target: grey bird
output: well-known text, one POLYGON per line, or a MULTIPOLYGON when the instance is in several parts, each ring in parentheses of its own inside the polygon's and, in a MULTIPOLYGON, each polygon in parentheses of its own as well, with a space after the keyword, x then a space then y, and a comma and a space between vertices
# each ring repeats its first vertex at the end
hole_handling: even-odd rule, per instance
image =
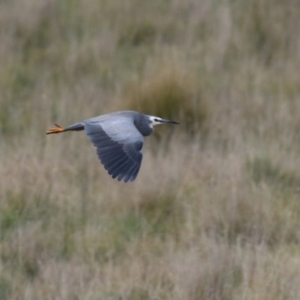
POLYGON ((142 149, 144 140, 144 136, 149 136, 154 130, 153 126, 160 124, 180 124, 177 122, 164 119, 154 116, 142 114, 135 111, 121 111, 102 115, 79 122, 65 128, 55 124, 55 127, 47 131, 47 134, 54 134, 69 131, 79 131, 84 130, 90 140, 96 148, 97 154, 104 167, 113 178, 126 182, 135 180, 139 172, 143 156, 142 149))

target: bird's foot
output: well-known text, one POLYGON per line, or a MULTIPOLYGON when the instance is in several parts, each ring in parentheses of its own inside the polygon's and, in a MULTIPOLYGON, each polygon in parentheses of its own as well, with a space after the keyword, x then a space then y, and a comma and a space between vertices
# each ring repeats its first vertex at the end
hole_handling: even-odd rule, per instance
POLYGON ((66 130, 64 128, 57 124, 55 124, 56 127, 49 129, 46 134, 53 134, 63 132, 66 130))

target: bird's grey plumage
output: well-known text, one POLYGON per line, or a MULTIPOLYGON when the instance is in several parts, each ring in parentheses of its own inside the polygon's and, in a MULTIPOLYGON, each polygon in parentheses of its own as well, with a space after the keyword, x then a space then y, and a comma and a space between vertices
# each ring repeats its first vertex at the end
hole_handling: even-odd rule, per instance
POLYGON ((132 181, 136 178, 140 168, 142 159, 143 135, 138 130, 134 123, 134 118, 130 117, 130 115, 122 114, 112 114, 102 117, 98 117, 85 121, 85 126, 84 127, 88 137, 97 149, 98 156, 105 168, 112 177, 119 180, 132 181))
POLYGON ((53 129, 47 133, 56 133, 64 131, 74 131, 85 130, 88 137, 95 147, 99 158, 104 167, 113 178, 117 178, 119 181, 124 180, 125 182, 135 180, 139 172, 143 156, 142 149, 144 140, 144 136, 150 135, 153 130, 153 125, 161 123, 174 123, 178 124, 177 122, 165 120, 160 118, 146 115, 133 111, 121 111, 92 118, 72 125, 64 129, 57 125, 60 129, 53 129), (153 120, 157 121, 156 124, 153 120))

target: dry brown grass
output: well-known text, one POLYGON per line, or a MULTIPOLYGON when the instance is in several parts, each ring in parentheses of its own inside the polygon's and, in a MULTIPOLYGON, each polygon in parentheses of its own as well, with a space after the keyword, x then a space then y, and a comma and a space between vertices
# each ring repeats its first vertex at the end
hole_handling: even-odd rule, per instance
POLYGON ((300 207, 299 203, 300 159, 299 119, 300 111, 299 3, 292 0, 282 2, 273 0, 235 1, 110 1, 88 2, 80 0, 57 1, 16 0, 0 2, 0 135, 0 300, 66 299, 130 299, 287 300, 298 300, 300 296, 300 207), (99 163, 94 149, 83 133, 70 133, 46 137, 45 131, 55 122, 65 125, 119 108, 138 109, 145 113, 178 119, 182 127, 157 128, 155 135, 146 139, 144 161, 138 178, 134 183, 124 184, 111 179, 99 163))

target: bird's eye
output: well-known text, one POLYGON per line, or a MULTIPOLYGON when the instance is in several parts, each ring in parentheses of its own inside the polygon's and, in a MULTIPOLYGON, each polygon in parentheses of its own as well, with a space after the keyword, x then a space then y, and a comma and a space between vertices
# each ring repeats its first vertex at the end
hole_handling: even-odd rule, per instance
POLYGON ((153 120, 156 122, 160 122, 160 120, 156 118, 153 120))

